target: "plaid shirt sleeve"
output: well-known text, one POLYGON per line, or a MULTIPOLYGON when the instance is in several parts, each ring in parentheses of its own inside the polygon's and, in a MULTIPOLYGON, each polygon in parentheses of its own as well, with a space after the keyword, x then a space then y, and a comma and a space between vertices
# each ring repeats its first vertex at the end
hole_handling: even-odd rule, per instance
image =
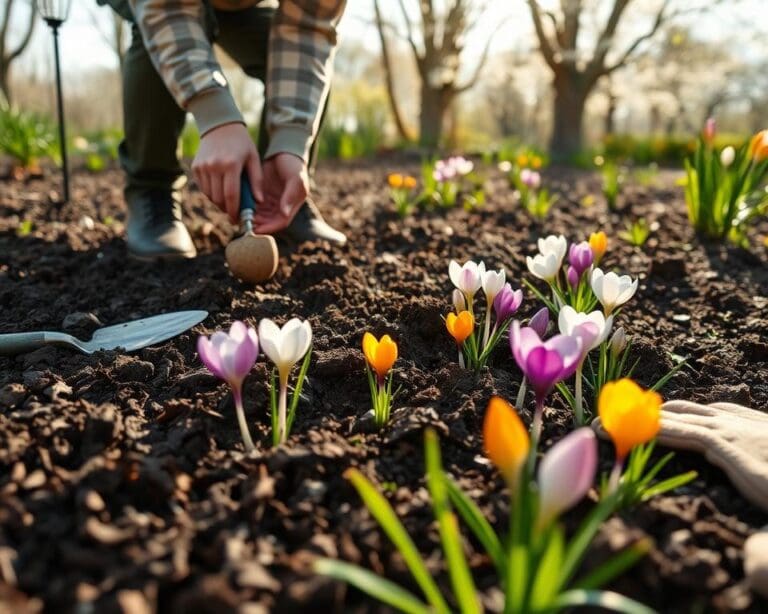
POLYGON ((310 147, 318 131, 321 115, 328 94, 336 42, 336 27, 345 7, 346 0, 281 0, 271 30, 266 90, 267 120, 270 142, 265 158, 284 152, 292 153, 308 161, 310 147))
POLYGON ((205 8, 201 0, 128 0, 151 59, 173 97, 180 106, 194 114, 201 135, 222 124, 237 122, 245 123, 227 86, 227 82, 217 61, 205 30, 205 8))

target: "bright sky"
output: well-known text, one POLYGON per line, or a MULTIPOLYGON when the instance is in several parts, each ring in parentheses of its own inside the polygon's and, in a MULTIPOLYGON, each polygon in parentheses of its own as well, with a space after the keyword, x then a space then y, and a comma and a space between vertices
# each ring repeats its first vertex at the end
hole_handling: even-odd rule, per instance
MULTIPOLYGON (((62 60, 65 74, 73 76, 88 69, 116 66, 116 58, 94 25, 94 12, 107 29, 110 9, 96 6, 95 0, 74 0, 70 17, 61 30, 62 60)), ((703 37, 721 41, 725 44, 743 30, 744 24, 757 25, 764 34, 768 33, 768 24, 764 18, 766 14, 766 0, 725 0, 724 4, 714 12, 696 21, 695 31, 703 37)), ((524 0, 489 0, 489 6, 483 20, 489 32, 502 19, 509 18, 508 24, 495 39, 493 50, 530 45, 531 20, 524 0)), ((341 40, 357 39, 369 43, 373 49, 379 48, 373 24, 373 0, 349 0, 347 12, 340 26, 341 40)), ((32 47, 19 62, 27 69, 47 73, 52 63, 49 29, 39 22, 32 47)), ((482 37, 474 36, 468 41, 467 54, 477 57, 485 42, 482 37)), ((13 30, 20 31, 23 21, 22 4, 17 2, 13 30)), ((635 0, 638 7, 655 5, 654 0, 635 0)), ((557 5, 560 0, 540 0, 542 5, 557 5)), ((383 7, 397 7, 393 0, 384 0, 383 7)), ((0 0, 1 8, 7 0, 0 0)))

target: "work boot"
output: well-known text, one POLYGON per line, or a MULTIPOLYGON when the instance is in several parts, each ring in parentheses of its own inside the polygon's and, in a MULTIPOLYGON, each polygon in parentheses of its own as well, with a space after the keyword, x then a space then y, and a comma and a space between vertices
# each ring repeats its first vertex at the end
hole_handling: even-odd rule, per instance
POLYGON ((275 234, 275 237, 283 240, 290 244, 296 245, 305 242, 324 240, 338 246, 343 246, 347 240, 346 235, 330 226, 325 220, 314 203, 308 199, 300 209, 289 226, 285 229, 275 234))
POLYGON ((180 192, 175 190, 144 189, 142 190, 132 190, 126 194, 128 209, 128 220, 126 228, 126 241, 130 255, 142 260, 193 258, 197 253, 189 233, 181 218, 180 192))

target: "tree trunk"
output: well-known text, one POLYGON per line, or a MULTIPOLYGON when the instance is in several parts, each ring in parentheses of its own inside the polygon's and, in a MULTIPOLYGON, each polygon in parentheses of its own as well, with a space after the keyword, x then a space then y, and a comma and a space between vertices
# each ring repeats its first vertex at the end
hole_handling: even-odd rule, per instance
POLYGON ((441 142, 445 116, 452 96, 444 89, 434 90, 423 81, 421 91, 419 146, 432 151, 436 150, 441 142))
POLYGON ((556 77, 553 83, 555 92, 553 109, 554 115, 553 131, 550 142, 550 154, 554 160, 567 160, 582 151, 583 145, 583 118, 587 94, 586 89, 579 82, 577 77, 573 77, 566 73, 556 77))

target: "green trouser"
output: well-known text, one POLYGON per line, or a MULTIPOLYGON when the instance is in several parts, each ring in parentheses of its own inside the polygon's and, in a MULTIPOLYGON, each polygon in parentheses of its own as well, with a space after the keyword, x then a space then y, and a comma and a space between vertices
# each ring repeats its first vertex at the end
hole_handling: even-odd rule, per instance
MULTIPOLYGON (((177 155, 178 141, 185 124, 186 112, 177 105, 151 61, 137 26, 133 23, 131 44, 125 56, 123 72, 123 93, 124 137, 119 150, 121 164, 126 173, 126 196, 132 192, 150 189, 168 190, 180 184, 179 180, 184 174, 177 155)), ((220 45, 233 60, 239 64, 246 74, 265 82, 270 28, 275 9, 273 4, 269 6, 259 6, 239 11, 216 11, 207 4, 206 28, 210 40, 220 45)), ((268 134, 265 121, 266 107, 264 103, 259 127, 258 150, 262 157, 268 146, 268 134)), ((106 0, 122 17, 129 18, 131 14, 125 0, 106 0)), ((310 171, 315 164, 316 141, 311 148, 310 171)))

